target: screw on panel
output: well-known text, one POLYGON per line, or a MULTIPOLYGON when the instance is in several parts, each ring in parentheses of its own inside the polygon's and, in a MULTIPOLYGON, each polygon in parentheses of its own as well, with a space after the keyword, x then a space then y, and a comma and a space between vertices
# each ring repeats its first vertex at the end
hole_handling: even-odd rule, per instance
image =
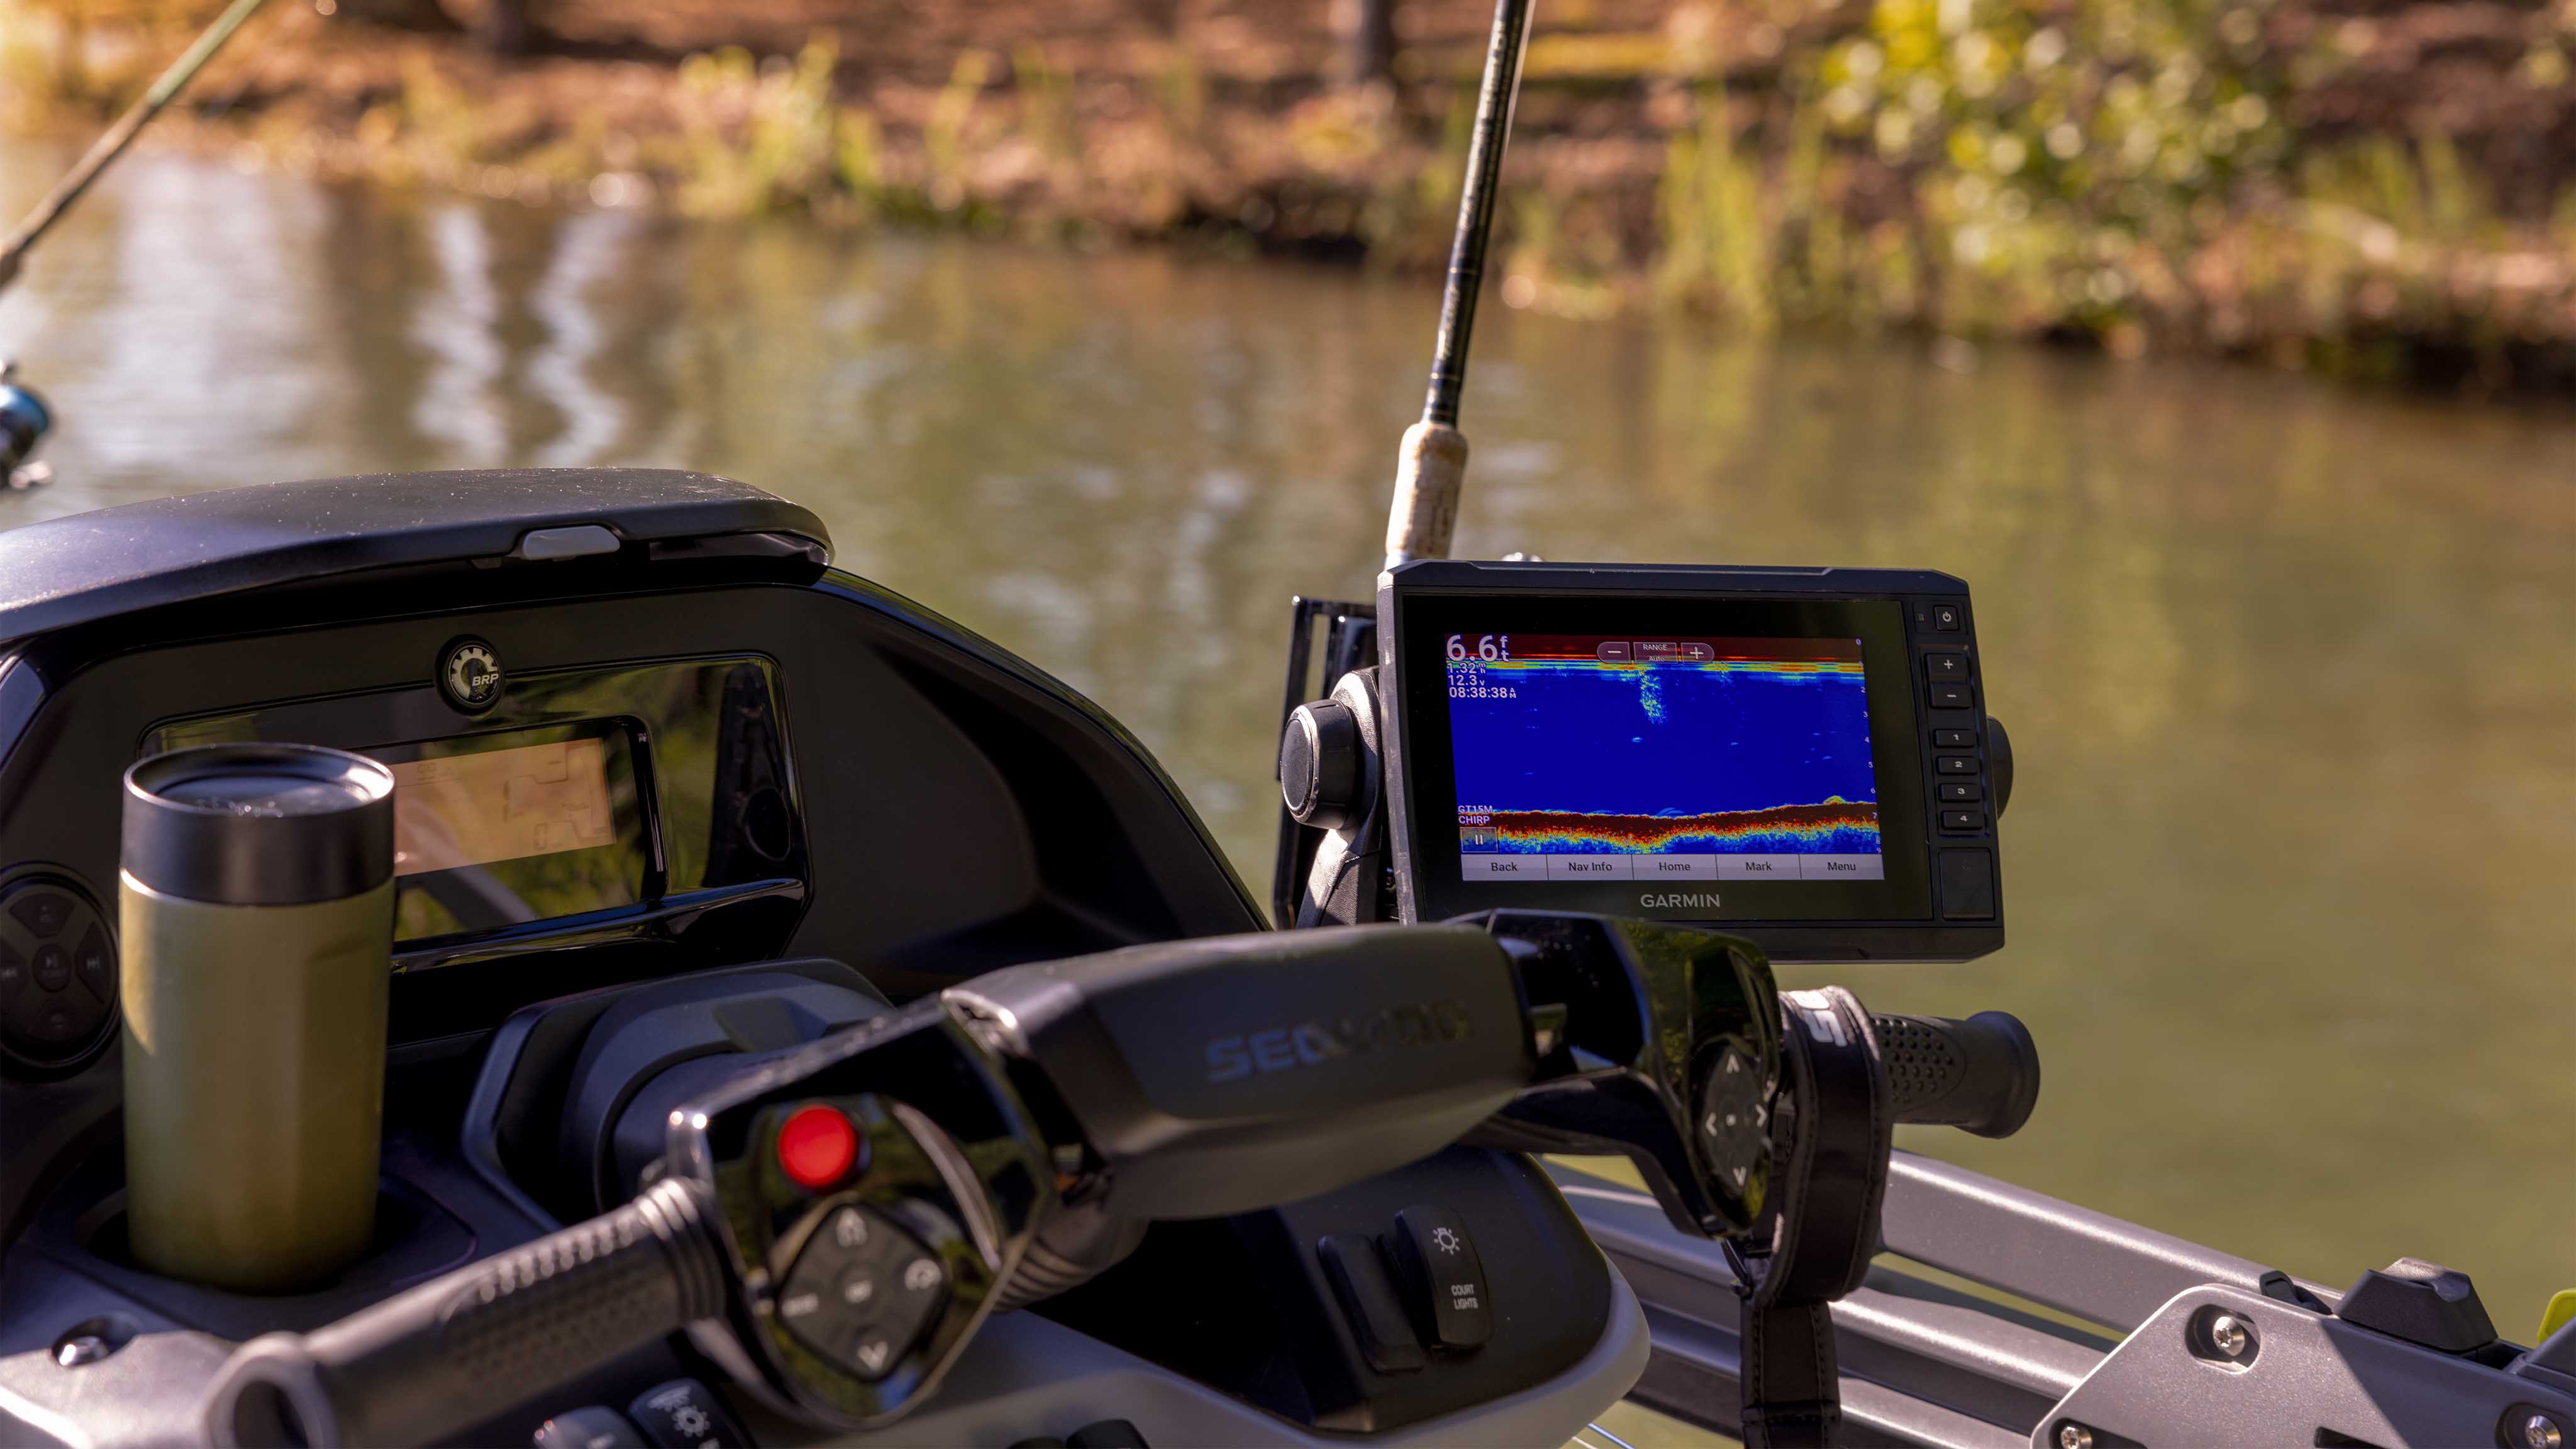
POLYGON ((122 1314, 110 1314, 82 1321, 65 1330, 53 1343, 50 1354, 59 1367, 71 1369, 99 1361, 119 1351, 137 1335, 139 1326, 122 1314))
POLYGON ((2071 1421, 2060 1424, 2055 1440, 2061 1449, 2092 1449, 2094 1441, 2092 1433, 2086 1426, 2071 1421))
POLYGON ((2221 1355, 2231 1360, 2244 1357, 2251 1344, 2251 1337, 2245 1325, 2233 1315, 2222 1314, 2211 1321, 2208 1332, 2212 1347, 2221 1355))
POLYGON ((2521 1440, 2526 1449, 2560 1449, 2565 1441, 2564 1431, 2554 1419, 2545 1413, 2533 1412, 2520 1425, 2521 1440))

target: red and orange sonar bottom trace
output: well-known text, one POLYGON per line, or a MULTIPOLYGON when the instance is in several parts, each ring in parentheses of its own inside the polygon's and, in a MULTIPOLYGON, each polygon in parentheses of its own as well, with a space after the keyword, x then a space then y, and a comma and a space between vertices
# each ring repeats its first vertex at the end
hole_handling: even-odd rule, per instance
POLYGON ((1682 853, 1877 854, 1882 847, 1876 805, 1831 798, 1821 803, 1688 816, 1505 811, 1460 819, 1467 850, 1512 854, 1649 854, 1682 853))

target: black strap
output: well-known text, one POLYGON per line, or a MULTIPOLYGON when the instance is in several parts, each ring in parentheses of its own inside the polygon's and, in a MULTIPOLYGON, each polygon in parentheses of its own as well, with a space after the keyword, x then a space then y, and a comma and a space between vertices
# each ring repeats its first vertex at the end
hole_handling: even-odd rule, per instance
POLYGON ((1740 1332, 1743 1442, 1751 1449, 1806 1449, 1831 1443, 1840 1424, 1837 1359, 1828 1304, 1858 1287, 1876 1250, 1892 1137, 1888 1091, 1867 1012, 1849 992, 1831 987, 1783 994, 1783 1080, 1774 1110, 1787 1117, 1788 1155, 1775 1168, 1771 1189, 1779 1209, 1770 1252, 1736 1259, 1746 1281, 1740 1332))
POLYGON ((1822 1303, 1757 1308, 1747 1301, 1742 1320, 1742 1441, 1750 1449, 1821 1449, 1830 1444, 1839 1421, 1837 1357, 1829 1309, 1822 1303))

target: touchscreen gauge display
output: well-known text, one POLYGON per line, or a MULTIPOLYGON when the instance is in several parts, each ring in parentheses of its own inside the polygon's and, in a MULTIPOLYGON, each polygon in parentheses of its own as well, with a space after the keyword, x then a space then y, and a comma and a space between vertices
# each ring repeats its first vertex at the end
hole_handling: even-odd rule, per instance
POLYGON ((1444 641, 1460 872, 1466 881, 1877 881, 1885 877, 1862 639, 1856 638, 1601 637, 1597 634, 1458 633, 1444 641))
POLYGON ((613 722, 533 729, 369 748, 396 775, 396 938, 406 943, 634 905, 644 898, 649 854, 628 733, 613 722))
POLYGON ((606 742, 595 737, 424 758, 390 766, 395 777, 396 875, 408 876, 616 844, 606 763, 606 742))

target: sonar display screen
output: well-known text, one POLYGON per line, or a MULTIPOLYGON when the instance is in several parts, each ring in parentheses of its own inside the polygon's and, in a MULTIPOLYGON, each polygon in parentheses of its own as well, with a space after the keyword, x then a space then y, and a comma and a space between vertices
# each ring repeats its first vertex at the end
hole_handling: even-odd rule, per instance
POLYGON ((1590 635, 1449 635, 1445 650, 1462 874, 1471 884, 1509 880, 1588 881, 1670 880, 1875 881, 1885 879, 1861 642, 1853 638, 1608 638, 1590 635))

